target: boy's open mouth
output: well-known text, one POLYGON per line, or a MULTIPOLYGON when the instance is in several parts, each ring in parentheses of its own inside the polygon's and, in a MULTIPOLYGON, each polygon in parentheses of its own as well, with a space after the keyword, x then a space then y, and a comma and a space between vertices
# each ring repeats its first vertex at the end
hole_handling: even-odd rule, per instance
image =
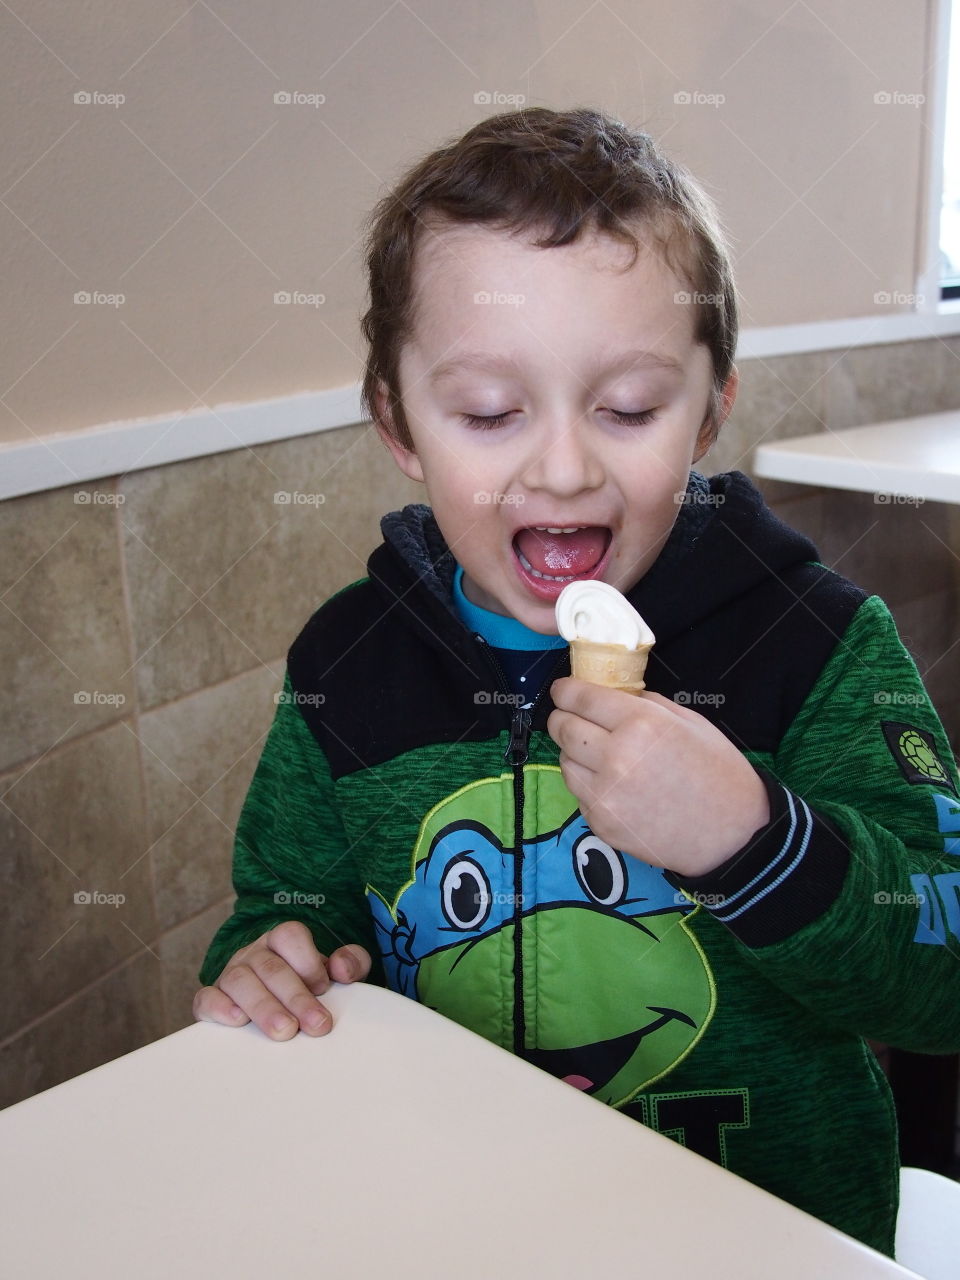
POLYGON ((517 559, 519 574, 529 589, 542 598, 554 599, 568 582, 578 579, 590 579, 598 575, 604 564, 612 539, 612 531, 606 526, 532 526, 518 530, 513 539, 513 549, 517 559))

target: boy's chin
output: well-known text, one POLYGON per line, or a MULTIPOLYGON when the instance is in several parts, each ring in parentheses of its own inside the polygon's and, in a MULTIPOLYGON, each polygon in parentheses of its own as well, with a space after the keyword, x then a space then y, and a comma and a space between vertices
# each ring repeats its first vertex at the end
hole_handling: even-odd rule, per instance
POLYGON ((472 603, 491 612, 517 621, 531 630, 549 636, 557 635, 555 605, 552 600, 524 599, 516 598, 516 593, 504 592, 505 600, 483 588, 465 574, 462 585, 465 597, 472 603))
POLYGON ((554 603, 547 601, 530 601, 512 611, 511 615, 530 630, 548 636, 555 637, 558 633, 554 603))

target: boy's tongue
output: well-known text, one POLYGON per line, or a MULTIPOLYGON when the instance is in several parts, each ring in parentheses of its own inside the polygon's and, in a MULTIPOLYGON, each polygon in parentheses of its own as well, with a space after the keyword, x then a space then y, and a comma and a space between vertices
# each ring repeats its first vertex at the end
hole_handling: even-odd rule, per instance
POLYGON ((571 533, 549 533, 544 530, 529 528, 522 529, 515 537, 516 548, 534 569, 542 574, 559 577, 572 576, 589 573, 599 562, 605 552, 609 532, 605 527, 593 526, 578 529, 571 533))

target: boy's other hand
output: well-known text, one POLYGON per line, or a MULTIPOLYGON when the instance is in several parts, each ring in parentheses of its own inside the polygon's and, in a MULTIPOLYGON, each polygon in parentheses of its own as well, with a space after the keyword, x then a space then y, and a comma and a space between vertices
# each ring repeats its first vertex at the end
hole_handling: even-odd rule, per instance
POLYGON ((682 875, 697 876, 709 872, 736 853, 771 816, 763 780, 732 742, 702 715, 648 690, 637 696, 567 677, 554 681, 551 692, 556 709, 548 716, 547 730, 561 749, 560 764, 566 786, 580 803, 581 812, 594 833, 615 848, 682 875))
POLYGON ((285 921, 233 954, 214 985, 200 988, 193 1000, 193 1017, 237 1027, 252 1021, 273 1040, 290 1040, 300 1028, 314 1037, 328 1033, 333 1024, 331 1014, 314 998, 328 990, 333 982, 347 983, 366 978, 372 965, 369 953, 362 947, 351 943, 340 947, 327 958, 318 951, 308 927, 299 921, 285 921))

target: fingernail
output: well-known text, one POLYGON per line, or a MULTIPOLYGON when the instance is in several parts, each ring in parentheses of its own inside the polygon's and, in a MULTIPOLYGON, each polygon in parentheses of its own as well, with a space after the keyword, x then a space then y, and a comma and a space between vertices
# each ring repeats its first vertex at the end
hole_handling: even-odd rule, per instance
POLYGON ((293 1019, 287 1016, 278 1016, 271 1021, 271 1030, 277 1034, 283 1034, 288 1032, 294 1024, 293 1019))
POLYGON ((305 1015, 303 1020, 307 1027, 312 1030, 319 1030, 325 1027, 329 1021, 329 1016, 322 1011, 318 1009, 305 1015))
POLYGON ((348 980, 354 979, 358 976, 359 968, 357 961, 352 955, 346 955, 343 960, 343 967, 348 980))

